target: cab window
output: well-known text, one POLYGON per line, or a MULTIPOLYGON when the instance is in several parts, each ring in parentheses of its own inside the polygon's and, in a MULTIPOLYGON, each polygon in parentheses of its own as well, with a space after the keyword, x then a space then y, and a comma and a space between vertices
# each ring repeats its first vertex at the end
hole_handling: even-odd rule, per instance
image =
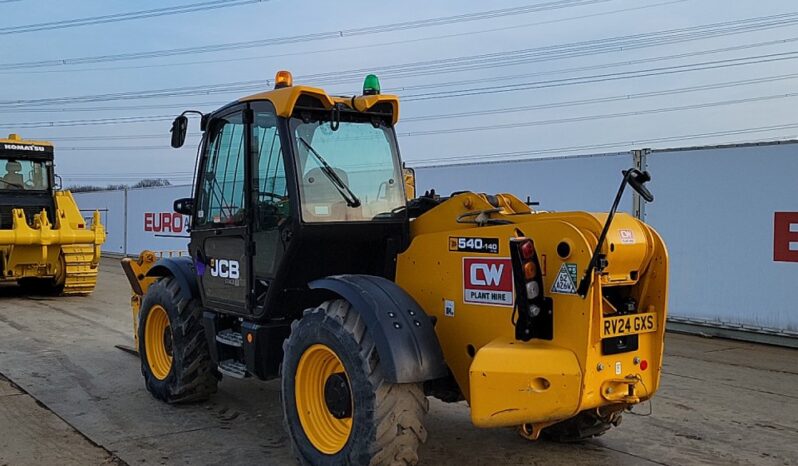
POLYGON ((49 177, 46 162, 18 159, 0 157, 0 190, 17 190, 44 191, 49 189, 49 177))
POLYGON ((197 211, 197 225, 211 224, 220 225, 242 225, 245 220, 244 210, 245 172, 245 127, 240 111, 231 115, 213 119, 204 163, 203 178, 200 192, 199 207, 197 211))

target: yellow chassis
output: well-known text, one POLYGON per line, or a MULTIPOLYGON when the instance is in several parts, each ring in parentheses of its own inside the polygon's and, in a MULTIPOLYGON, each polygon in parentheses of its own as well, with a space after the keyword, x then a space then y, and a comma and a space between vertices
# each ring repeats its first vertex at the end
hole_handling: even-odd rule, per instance
POLYGON ((34 216, 33 226, 28 225, 22 209, 12 209, 13 224, 11 229, 0 230, 0 267, 4 272, 0 280, 13 281, 28 278, 52 278, 57 286, 64 285, 64 294, 85 294, 91 292, 95 286, 102 245, 105 240, 105 230, 101 222, 99 212, 94 211, 92 224, 88 229, 72 195, 67 191, 55 193, 55 225, 51 224, 44 211, 34 216))

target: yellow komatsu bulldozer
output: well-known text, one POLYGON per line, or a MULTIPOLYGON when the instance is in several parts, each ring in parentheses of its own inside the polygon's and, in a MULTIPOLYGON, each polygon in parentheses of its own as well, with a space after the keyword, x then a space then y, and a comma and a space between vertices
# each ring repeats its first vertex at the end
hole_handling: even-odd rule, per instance
MULTIPOLYGON (((624 411, 654 396, 660 381, 667 302, 667 253, 663 241, 650 226, 616 209, 627 185, 648 201, 654 198, 644 185, 650 175, 634 168, 624 171, 617 196, 608 213, 535 211, 514 195, 461 192, 442 197, 432 193, 406 198, 414 183, 412 170, 403 170, 394 129, 399 117, 399 98, 381 94, 377 77, 368 75, 361 95, 338 97, 314 87, 293 85, 290 73, 278 72, 275 89, 243 98, 199 118, 203 132, 193 197, 175 200, 174 211, 191 216, 192 226, 187 256, 159 258, 150 251, 122 263, 132 285, 135 334, 146 388, 157 398, 170 403, 204 400, 214 393, 221 377, 272 379, 281 377, 283 417, 294 451, 301 464, 416 464, 418 446, 428 438, 424 425, 429 396, 448 402, 468 401, 472 423, 479 427, 515 426, 524 437, 572 441, 600 435, 619 422, 624 411)), ((186 111, 172 123, 172 145, 179 148, 185 140, 188 122, 186 111)))
POLYGON ((12 133, 7 139, 0 139, 0 282, 15 282, 35 293, 59 293, 69 295, 84 295, 92 292, 96 284, 101 246, 105 239, 105 232, 100 220, 99 212, 95 211, 90 226, 86 222, 70 192, 55 190, 54 158, 53 145, 47 142, 24 140, 12 133))

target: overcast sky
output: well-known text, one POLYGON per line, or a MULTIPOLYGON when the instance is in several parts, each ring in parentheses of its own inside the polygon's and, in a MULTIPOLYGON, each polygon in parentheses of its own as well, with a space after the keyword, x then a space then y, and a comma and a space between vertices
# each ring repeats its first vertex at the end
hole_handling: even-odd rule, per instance
POLYGON ((645 147, 673 147, 797 137, 798 131, 795 85, 798 80, 798 3, 787 0, 516 0, 439 2, 412 0, 390 2, 310 0, 249 2, 210 10, 72 27, 59 23, 25 32, 17 27, 202 3, 226 3, 206 0, 137 1, 105 0, 0 0, 0 14, 5 19, 0 30, 0 131, 56 143, 56 165, 66 184, 133 183, 144 177, 166 177, 174 183, 190 183, 199 125, 191 125, 188 147, 176 151, 168 146, 170 118, 187 108, 209 111, 241 96, 267 89, 277 69, 291 70, 297 83, 322 86, 333 94, 359 94, 366 70, 376 70, 385 92, 397 93, 402 101, 398 131, 403 159, 412 165, 619 151, 645 147), (252 46, 205 53, 197 51, 131 60, 119 59, 126 54, 249 42, 260 41, 252 46), (144 91, 186 92, 198 94, 141 98, 144 91), (78 103, 55 99, 82 97, 78 103))

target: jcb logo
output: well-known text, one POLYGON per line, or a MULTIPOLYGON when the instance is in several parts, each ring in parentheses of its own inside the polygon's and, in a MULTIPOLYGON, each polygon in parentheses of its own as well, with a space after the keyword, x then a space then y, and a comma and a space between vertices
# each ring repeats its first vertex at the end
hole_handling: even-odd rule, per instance
POLYGON ((473 263, 470 268, 470 283, 474 285, 485 286, 498 286, 500 283, 505 264, 499 264, 473 263))
POLYGON ((240 273, 240 269, 239 262, 234 260, 220 259, 211 259, 210 270, 211 276, 221 278, 239 279, 240 273))

